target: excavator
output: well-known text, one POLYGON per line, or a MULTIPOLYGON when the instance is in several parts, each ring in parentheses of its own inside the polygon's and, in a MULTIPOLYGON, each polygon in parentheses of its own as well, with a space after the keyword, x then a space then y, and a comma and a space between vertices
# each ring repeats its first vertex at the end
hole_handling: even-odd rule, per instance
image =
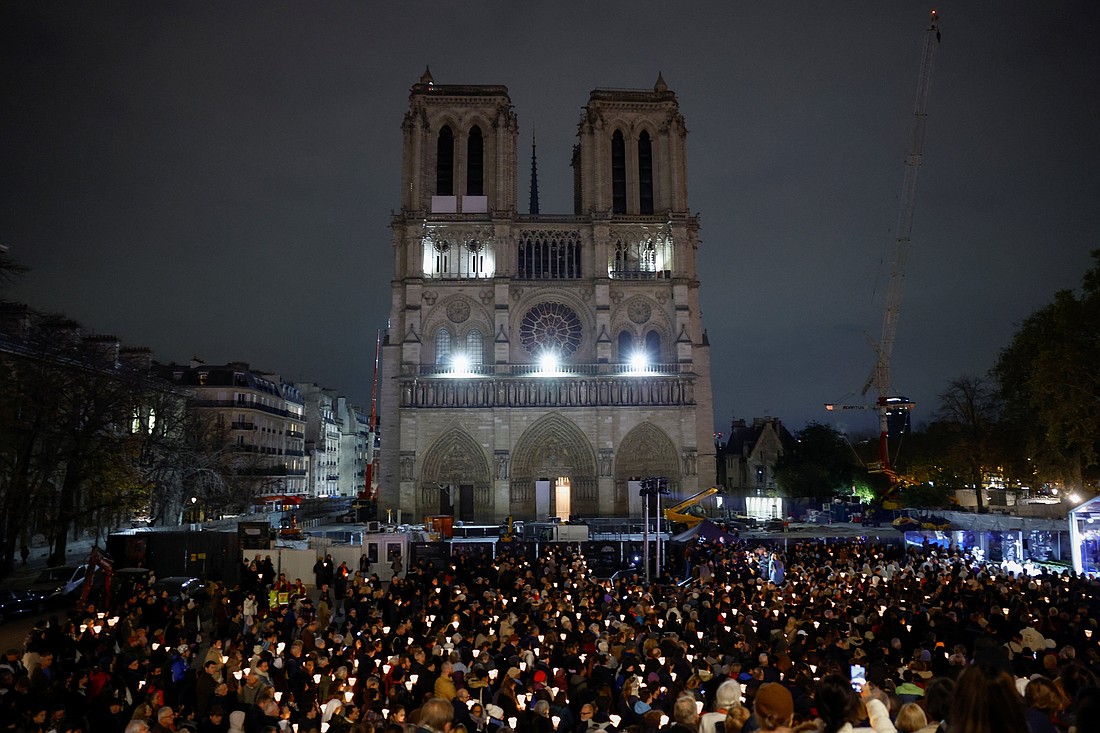
POLYGON ((664 517, 674 527, 681 527, 689 530, 707 519, 705 511, 700 504, 703 500, 722 492, 721 488, 712 486, 697 493, 670 507, 664 509, 664 517))

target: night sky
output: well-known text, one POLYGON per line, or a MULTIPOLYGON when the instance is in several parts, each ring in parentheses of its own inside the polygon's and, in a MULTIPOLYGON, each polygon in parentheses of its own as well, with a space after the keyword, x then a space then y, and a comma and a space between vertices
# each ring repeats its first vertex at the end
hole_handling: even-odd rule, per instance
MULTIPOLYGON (((581 108, 595 87, 650 88, 661 71, 687 120, 690 204, 702 219, 700 266, 704 323, 712 346, 716 425, 725 432, 732 417, 779 416, 792 428, 833 417, 822 406, 860 391, 874 361, 869 339, 879 335, 928 2, 908 0, 861 2, 355 2, 9 2, 0 6, 0 240, 31 272, 5 294, 152 350, 160 361, 245 361, 293 380, 317 382, 369 404, 375 334, 388 320, 392 271, 390 213, 399 203, 401 131, 409 89, 429 64, 436 84, 507 84, 521 125, 520 201, 526 203, 531 132, 537 135, 542 213, 572 213, 571 149, 581 108)), ((929 421, 948 380, 989 369, 1021 320, 1063 289, 1077 287, 1100 238, 1100 3, 1033 2, 944 2, 908 273, 894 353, 893 384, 918 404, 914 422, 929 421)), ((847 414, 838 426, 856 432, 874 427, 872 413, 847 414)))

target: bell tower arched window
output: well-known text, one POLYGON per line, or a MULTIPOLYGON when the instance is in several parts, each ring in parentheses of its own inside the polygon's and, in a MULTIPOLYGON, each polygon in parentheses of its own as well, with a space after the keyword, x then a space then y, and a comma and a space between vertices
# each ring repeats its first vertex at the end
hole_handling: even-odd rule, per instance
POLYGON ((625 141, 623 134, 619 129, 612 134, 611 145, 612 191, 612 213, 619 214, 625 214, 627 210, 626 185, 626 164, 625 141))
POLYGON ((437 142, 437 150, 436 163, 437 167, 436 196, 454 196, 454 134, 449 126, 445 126, 440 130, 437 142))
POLYGON ((481 128, 475 125, 470 129, 467 141, 467 186, 466 194, 470 196, 484 196, 484 143, 481 128))
POLYGON ((653 166, 652 145, 648 132, 643 131, 639 137, 638 144, 639 192, 640 213, 645 215, 654 214, 653 166))
POLYGON ((440 329, 436 332, 435 339, 435 364, 440 365, 449 364, 451 359, 452 343, 452 336, 449 330, 445 327, 440 329))

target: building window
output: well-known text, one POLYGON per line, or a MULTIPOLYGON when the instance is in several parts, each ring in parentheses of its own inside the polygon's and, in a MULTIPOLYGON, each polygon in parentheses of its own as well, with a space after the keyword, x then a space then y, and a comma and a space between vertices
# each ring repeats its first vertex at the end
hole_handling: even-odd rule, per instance
POLYGON ((654 213, 653 177, 653 164, 651 140, 648 132, 643 131, 639 137, 638 145, 640 214, 646 215, 654 213))
POLYGON ((630 332, 623 330, 618 337, 618 349, 619 361, 623 363, 629 362, 633 354, 633 337, 630 332))
POLYGON ((476 279, 493 277, 495 270, 495 256, 491 229, 484 227, 451 228, 446 225, 428 225, 423 236, 423 270, 425 275, 432 278, 463 279, 472 278, 476 279))
POLYGON ((483 346, 483 337, 480 330, 475 329, 468 332, 466 338, 466 357, 470 365, 480 365, 484 363, 483 346))
POLYGON ((537 356, 552 352, 560 357, 570 357, 581 344, 582 327, 577 313, 563 303, 548 301, 533 306, 521 319, 519 329, 520 341, 530 354, 537 356))
POLYGON ((467 195, 474 196, 484 196, 484 158, 483 154, 484 148, 482 133, 479 127, 475 125, 470 129, 467 145, 467 195))
POLYGON ((626 214, 626 165, 625 142, 623 134, 620 130, 616 130, 613 134, 611 142, 612 190, 612 214, 626 214))
POLYGON ((453 188, 454 148, 454 137, 453 132, 449 126, 444 126, 439 133, 437 144, 437 175, 436 196, 454 196, 453 188))
POLYGON ((450 331, 446 328, 440 328, 435 337, 435 362, 437 365, 449 363, 451 357, 452 339, 450 331))
POLYGON ((645 340, 645 349, 647 357, 650 363, 656 363, 660 361, 661 353, 661 343, 660 334, 656 331, 652 330, 646 333, 645 340))
POLYGON ((673 249, 671 236, 665 227, 655 231, 647 228, 634 232, 625 232, 623 236, 616 237, 613 231, 613 245, 609 247, 608 273, 610 277, 617 279, 638 279, 671 278, 673 249))
POLYGON ((517 263, 517 277, 521 279, 575 279, 581 277, 581 244, 578 232, 564 232, 539 231, 522 233, 518 244, 517 263))

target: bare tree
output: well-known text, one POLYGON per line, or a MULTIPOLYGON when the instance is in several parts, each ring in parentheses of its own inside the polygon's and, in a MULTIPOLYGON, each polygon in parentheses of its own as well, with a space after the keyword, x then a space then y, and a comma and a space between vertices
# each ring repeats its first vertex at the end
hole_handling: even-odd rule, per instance
POLYGON ((984 511, 983 498, 983 478, 986 471, 994 466, 996 428, 1000 413, 998 399, 993 385, 986 378, 965 375, 950 382, 945 392, 941 395, 937 419, 953 439, 949 445, 945 459, 954 462, 976 490, 978 512, 984 511))

